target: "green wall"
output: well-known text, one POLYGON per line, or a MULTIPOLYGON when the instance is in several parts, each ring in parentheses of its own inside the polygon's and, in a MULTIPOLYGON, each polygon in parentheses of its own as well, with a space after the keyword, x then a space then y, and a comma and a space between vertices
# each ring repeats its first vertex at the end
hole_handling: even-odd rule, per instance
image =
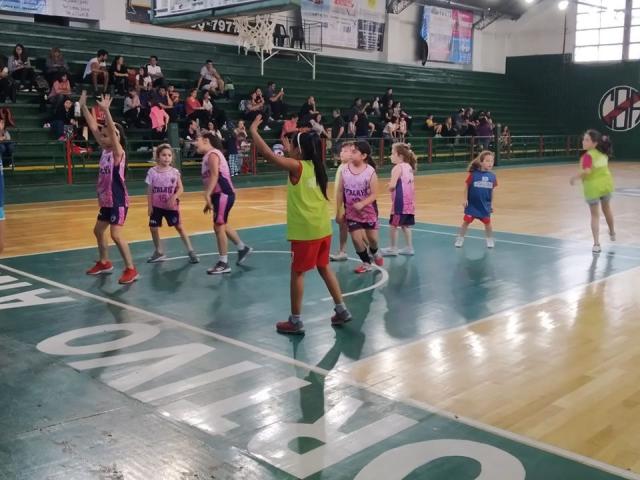
POLYGON ((640 61, 632 61, 607 64, 574 64, 570 55, 540 55, 538 56, 512 57, 507 59, 506 75, 514 81, 526 92, 548 107, 550 121, 560 124, 561 133, 573 133, 591 128, 609 133, 613 141, 615 154, 618 159, 631 159, 640 160, 640 123, 634 128, 625 132, 612 132, 599 117, 599 104, 602 97, 610 88, 621 85, 627 85, 640 90, 640 61))

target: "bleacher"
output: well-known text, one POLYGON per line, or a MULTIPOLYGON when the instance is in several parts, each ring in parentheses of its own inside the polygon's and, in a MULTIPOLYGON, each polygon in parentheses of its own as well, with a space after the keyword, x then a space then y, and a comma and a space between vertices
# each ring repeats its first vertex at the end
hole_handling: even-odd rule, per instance
MULTIPOLYGON (((317 62, 317 79, 313 81, 307 65, 293 57, 278 56, 267 64, 265 77, 259 76, 259 64, 254 55, 238 55, 236 47, 186 40, 0 20, 0 49, 8 56, 17 42, 25 44, 35 68, 42 68, 51 47, 57 46, 61 49, 74 75, 79 78, 87 62, 100 47, 109 50, 110 60, 117 54, 125 55, 125 64, 133 68, 146 64, 150 55, 157 55, 168 82, 177 86, 185 99, 187 91, 197 79, 199 70, 206 58, 213 59, 219 72, 235 85, 236 99, 216 101, 232 120, 239 118, 238 101, 257 85, 265 89, 268 79, 285 88, 285 100, 291 111, 297 111, 309 95, 314 95, 328 125, 331 120, 331 109, 336 108, 348 109, 355 97, 371 98, 383 94, 387 86, 394 87, 394 96, 413 117, 412 135, 416 138, 425 137, 424 119, 429 112, 441 121, 462 106, 472 106, 476 109, 491 111, 496 122, 510 126, 512 135, 539 135, 559 132, 558 125, 545 116, 544 106, 533 102, 503 75, 448 69, 422 68, 325 56, 319 55, 317 62)), ((12 110, 17 123, 13 136, 18 143, 14 158, 17 171, 7 172, 19 182, 27 178, 43 181, 64 177, 64 148, 43 125, 47 120, 47 113, 40 111, 36 94, 19 93, 17 104, 7 104, 12 110)), ((132 147, 129 159, 132 169, 144 167, 151 154, 135 151, 149 132, 130 129, 129 140, 132 147)), ((121 117, 123 97, 116 97, 113 108, 116 119, 121 117)), ((267 135, 275 140, 280 132, 275 129, 267 135)), ((427 144, 421 139, 420 149, 425 150, 427 144)))

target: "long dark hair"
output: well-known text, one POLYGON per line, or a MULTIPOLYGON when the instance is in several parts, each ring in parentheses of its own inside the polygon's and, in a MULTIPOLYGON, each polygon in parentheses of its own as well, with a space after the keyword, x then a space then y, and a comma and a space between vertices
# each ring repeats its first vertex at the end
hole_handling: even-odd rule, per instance
POLYGON ((596 149, 602 153, 609 156, 612 152, 612 145, 609 136, 605 135, 598 131, 594 129, 590 129, 585 132, 596 145, 596 149))
POLYGON ((18 59, 24 62, 28 61, 28 54, 26 49, 23 45, 18 43, 14 48, 13 53, 14 58, 18 59), (18 46, 19 47, 23 50, 20 56, 18 56, 17 51, 18 46))
POLYGON ((299 133, 293 137, 293 147, 300 149, 302 159, 309 160, 313 162, 316 181, 324 197, 328 200, 327 191, 328 178, 324 163, 322 156, 322 143, 320 137, 314 132, 307 132, 303 133, 299 133))
POLYGON ((218 150, 222 150, 223 148, 222 140, 216 135, 208 131, 204 131, 199 134, 200 137, 207 139, 213 148, 218 150))
POLYGON ((366 156, 366 162, 376 170, 377 166, 374 161, 371 155, 371 147, 368 142, 363 140, 358 141, 354 142, 353 147, 358 151, 366 156))
POLYGON ((127 140, 125 130, 121 124, 114 121, 114 125, 119 134, 119 141, 122 148, 126 151, 127 149, 127 140))

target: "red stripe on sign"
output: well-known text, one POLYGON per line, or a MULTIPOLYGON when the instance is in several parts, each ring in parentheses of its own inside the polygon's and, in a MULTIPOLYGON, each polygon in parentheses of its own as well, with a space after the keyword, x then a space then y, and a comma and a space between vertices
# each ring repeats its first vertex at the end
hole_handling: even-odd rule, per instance
POLYGON ((608 124, 609 124, 618 116, 626 110, 632 107, 635 103, 640 102, 640 93, 637 93, 632 96, 616 107, 610 112, 605 116, 603 117, 603 121, 608 124))

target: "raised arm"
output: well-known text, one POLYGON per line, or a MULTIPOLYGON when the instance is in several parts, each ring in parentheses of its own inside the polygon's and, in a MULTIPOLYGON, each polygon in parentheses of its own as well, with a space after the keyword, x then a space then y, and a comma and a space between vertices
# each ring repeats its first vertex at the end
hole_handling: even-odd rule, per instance
POLYGON ((112 101, 110 94, 105 94, 100 101, 97 102, 98 106, 104 111, 105 115, 106 124, 105 126, 107 135, 109 138, 114 154, 114 164, 119 165, 123 158, 124 150, 120 142, 120 139, 112 116, 110 112, 110 108, 112 101))
POLYGON ((82 90, 81 95, 78 101, 81 109, 81 111, 89 129, 100 146, 103 147, 102 139, 98 128, 98 124, 96 120, 91 112, 87 107, 86 102, 87 98, 87 94, 86 90, 82 90))
POLYGON ((300 167, 298 160, 282 156, 276 155, 262 138, 257 130, 262 121, 262 116, 258 115, 251 125, 249 131, 250 134, 256 146, 257 151, 262 154, 264 158, 280 167, 281 168, 291 173, 297 173, 300 167))

